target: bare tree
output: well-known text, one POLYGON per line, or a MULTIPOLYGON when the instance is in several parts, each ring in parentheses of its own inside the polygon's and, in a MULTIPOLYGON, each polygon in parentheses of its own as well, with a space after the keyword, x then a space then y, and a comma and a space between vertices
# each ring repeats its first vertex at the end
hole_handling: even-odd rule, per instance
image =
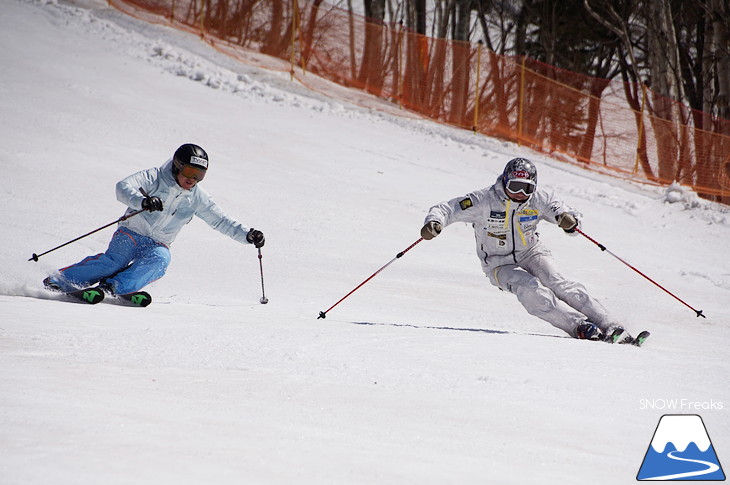
POLYGON ((385 0, 363 0, 365 11, 365 24, 364 28, 365 34, 363 40, 363 56, 358 77, 359 82, 363 84, 366 90, 378 93, 383 86, 384 80, 381 74, 381 70, 383 62, 383 29, 385 14, 385 0))
MULTIPOLYGON (((708 65, 705 70, 713 73, 716 80, 717 89, 716 96, 710 92, 706 98, 714 100, 714 104, 717 108, 717 116, 730 121, 730 6, 727 0, 710 0, 704 3, 712 30, 712 35, 707 49, 705 58, 708 65)), ((705 87, 709 92, 713 88, 709 85, 705 87)), ((716 111, 705 108, 704 110, 709 112, 716 111)))

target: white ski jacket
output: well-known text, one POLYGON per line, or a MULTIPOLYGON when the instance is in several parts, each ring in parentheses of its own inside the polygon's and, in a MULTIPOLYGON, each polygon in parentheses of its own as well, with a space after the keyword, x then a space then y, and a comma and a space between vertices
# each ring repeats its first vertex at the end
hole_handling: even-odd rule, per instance
POLYGON ((158 242, 169 246, 183 227, 196 215, 213 228, 239 242, 248 244, 246 237, 249 229, 237 221, 225 215, 221 208, 216 204, 206 191, 196 184, 191 190, 186 190, 179 186, 172 172, 172 160, 168 160, 163 166, 141 171, 131 175, 117 183, 116 189, 117 199, 129 207, 125 215, 141 209, 144 197, 139 189, 143 188, 149 195, 159 197, 163 204, 163 210, 154 212, 146 211, 120 222, 120 226, 126 227, 139 234, 149 237, 158 242))
POLYGON ((506 264, 518 264, 541 245, 536 228, 541 219, 557 225, 556 217, 567 211, 579 219, 581 215, 560 201, 554 198, 552 194, 538 188, 525 203, 514 202, 505 195, 501 174, 494 185, 436 205, 431 207, 424 222, 437 221, 444 227, 455 222, 471 223, 475 233, 477 254, 481 261, 484 272, 489 275, 489 269, 506 264))

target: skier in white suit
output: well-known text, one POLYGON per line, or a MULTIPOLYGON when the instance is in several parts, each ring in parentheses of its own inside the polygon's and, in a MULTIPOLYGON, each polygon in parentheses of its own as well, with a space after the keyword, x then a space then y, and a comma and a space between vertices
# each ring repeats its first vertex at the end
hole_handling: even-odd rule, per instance
POLYGON ((443 228, 455 222, 472 223, 475 232, 477 253, 484 271, 492 284, 505 291, 513 293, 529 313, 548 322, 578 339, 607 340, 612 334, 616 342, 630 341, 630 335, 610 317, 606 309, 595 299, 589 295, 582 284, 564 278, 557 270, 553 257, 540 241, 536 228, 541 219, 557 224, 567 233, 574 234, 579 225, 580 214, 537 186, 537 170, 532 162, 523 158, 516 158, 509 161, 494 185, 431 207, 420 234, 426 241, 436 237, 443 228))

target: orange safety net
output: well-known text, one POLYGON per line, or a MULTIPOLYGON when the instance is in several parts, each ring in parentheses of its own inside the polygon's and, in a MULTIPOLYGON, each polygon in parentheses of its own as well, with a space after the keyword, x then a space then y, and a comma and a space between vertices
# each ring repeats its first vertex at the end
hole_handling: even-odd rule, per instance
POLYGON ((292 77, 307 85, 306 71, 343 86, 358 88, 405 109, 444 123, 511 141, 563 160, 631 180, 659 185, 676 182, 694 189, 701 197, 730 204, 730 120, 721 120, 657 95, 645 86, 589 77, 549 66, 527 58, 500 56, 476 44, 422 36, 397 25, 374 22, 318 0, 109 0, 116 8, 149 21, 164 22, 196 33, 223 52, 241 59, 241 52, 257 52, 286 61, 292 77))

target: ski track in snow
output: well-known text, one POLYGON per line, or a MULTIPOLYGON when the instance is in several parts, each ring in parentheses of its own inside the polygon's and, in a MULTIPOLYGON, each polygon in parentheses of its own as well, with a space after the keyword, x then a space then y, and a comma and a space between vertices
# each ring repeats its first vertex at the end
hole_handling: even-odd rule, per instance
POLYGON ((456 483, 631 484, 663 409, 641 409, 641 399, 685 399, 691 402, 723 402, 726 408, 701 410, 711 436, 730 436, 727 348, 730 344, 730 272, 725 257, 730 230, 729 208, 703 200, 682 187, 659 188, 607 177, 504 142, 408 116, 400 117, 311 92, 280 72, 266 71, 228 59, 191 35, 132 19, 96 0, 61 1, 5 0, 0 15, 1 60, 8 67, 0 87, 1 127, 6 146, 0 158, 5 173, 0 289, 0 471, 3 484, 316 483, 456 483), (418 246, 318 321, 316 316, 415 239, 429 205, 493 183, 507 159, 522 155, 537 161, 541 183, 584 213, 584 231, 707 314, 704 320, 581 237, 569 237, 545 221, 539 228, 562 273, 583 283, 632 330, 650 329, 653 335, 644 348, 579 342, 525 313, 513 296, 490 286, 479 269, 470 226, 456 223, 435 240, 418 246), (149 287, 155 303, 144 309, 65 303, 39 286, 50 271, 105 249, 111 232, 103 231, 31 263, 27 258, 122 215, 113 193, 115 182, 133 171, 161 164, 177 144, 198 139, 215 156, 205 184, 230 215, 267 233, 263 261, 268 305, 262 305, 257 255, 194 220, 175 243, 168 275, 149 287))

